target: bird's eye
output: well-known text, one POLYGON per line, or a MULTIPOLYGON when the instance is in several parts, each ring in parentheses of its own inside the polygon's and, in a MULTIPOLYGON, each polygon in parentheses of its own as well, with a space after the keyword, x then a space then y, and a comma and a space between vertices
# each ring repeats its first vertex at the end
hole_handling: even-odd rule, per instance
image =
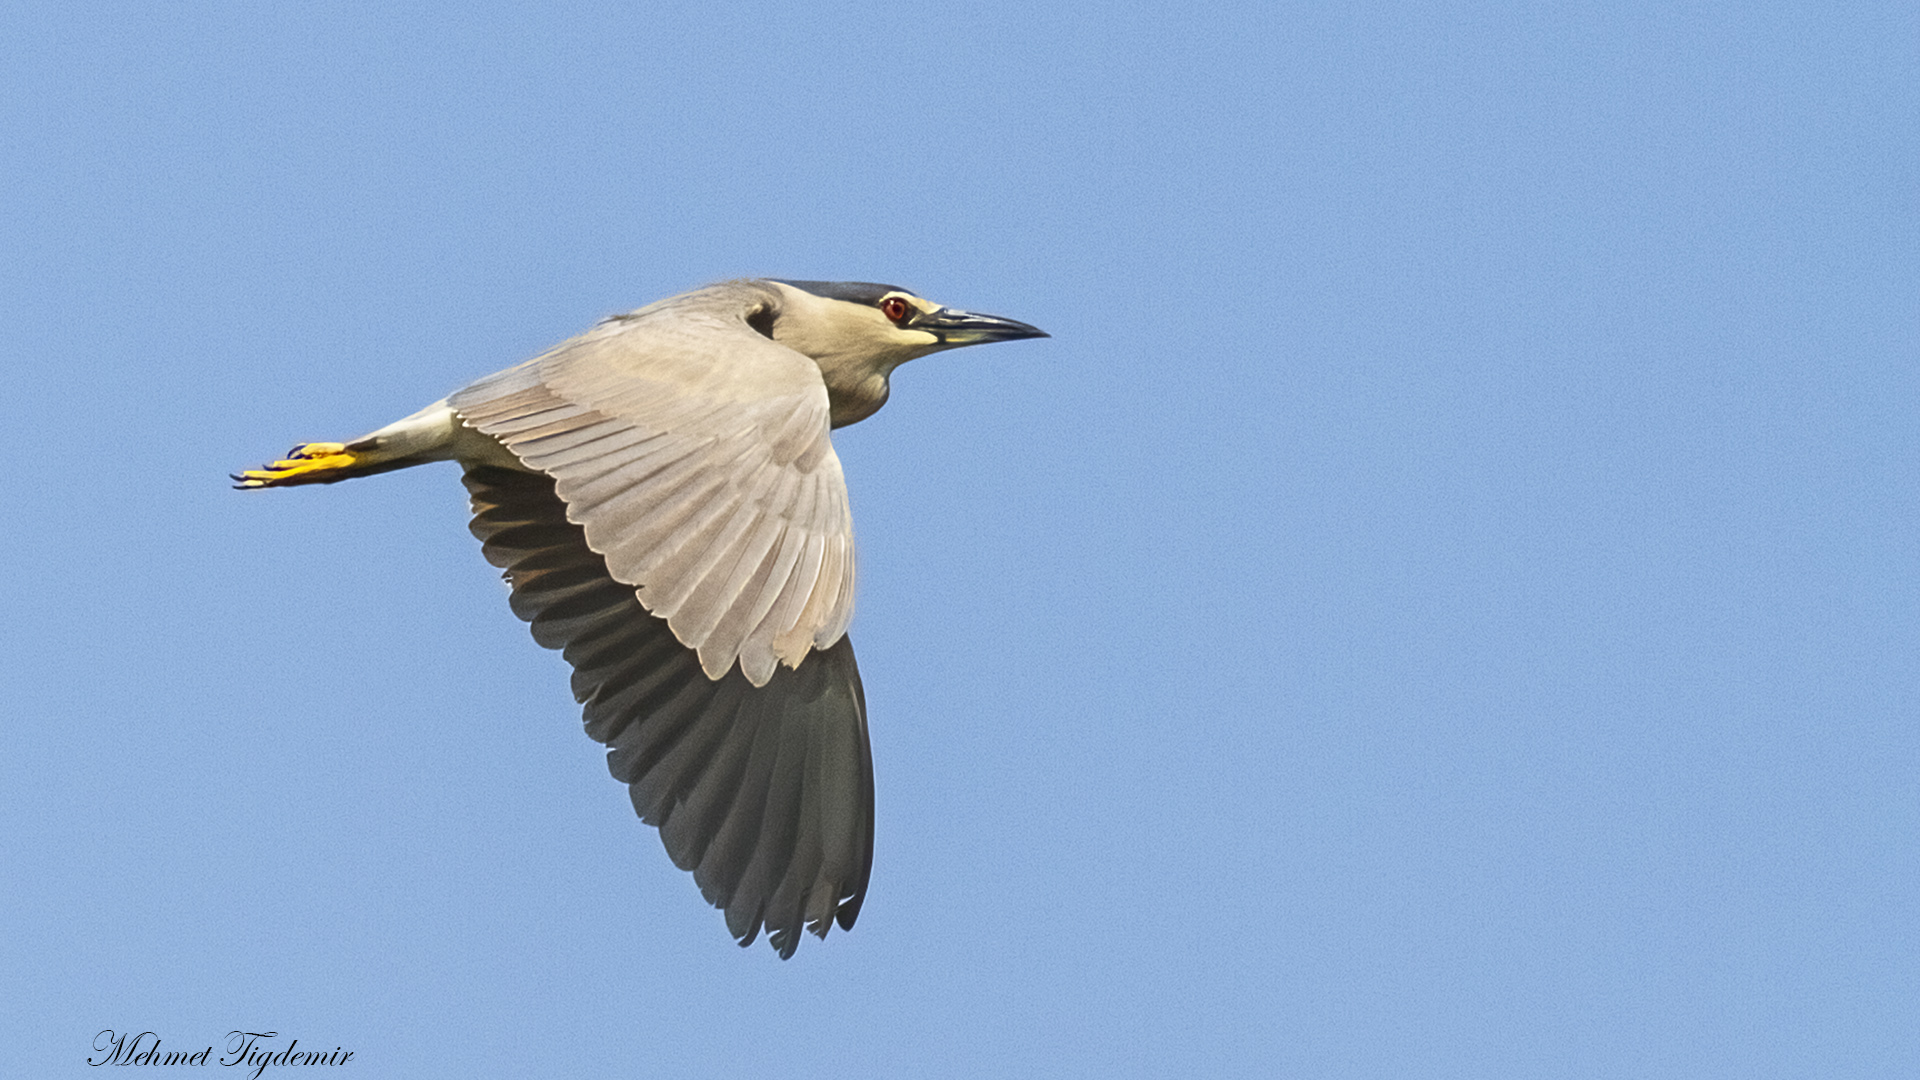
POLYGON ((885 298, 880 304, 879 308, 883 315, 897 324, 906 318, 910 310, 909 304, 903 299, 897 296, 885 298))

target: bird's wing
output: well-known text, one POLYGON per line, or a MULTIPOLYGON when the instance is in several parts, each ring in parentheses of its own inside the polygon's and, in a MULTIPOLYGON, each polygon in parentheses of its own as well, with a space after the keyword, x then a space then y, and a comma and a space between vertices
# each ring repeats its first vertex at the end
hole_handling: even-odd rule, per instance
POLYGON ((642 819, 656 826, 674 864, 692 872, 707 901, 724 910, 729 931, 746 946, 763 926, 783 958, 792 954, 803 926, 824 937, 834 921, 850 929, 866 893, 872 859, 874 790, 864 699, 851 644, 844 636, 796 669, 780 669, 759 687, 735 670, 714 681, 662 620, 643 610, 629 584, 614 580, 546 476, 482 465, 464 474, 475 512, 472 526, 490 563, 507 571, 513 607, 542 646, 564 650, 590 737, 609 746, 609 769, 625 784, 642 819))
POLYGON ((666 620, 680 641, 697 652, 706 675, 718 680, 737 659, 752 685, 766 686, 779 662, 796 667, 811 649, 826 649, 839 640, 851 618, 854 574, 851 520, 843 474, 831 444, 829 396, 814 362, 751 329, 746 303, 735 300, 730 309, 715 303, 652 308, 611 320, 527 363, 476 383, 449 399, 467 424, 503 442, 523 463, 554 478, 559 496, 614 579, 635 588, 641 605, 666 620))

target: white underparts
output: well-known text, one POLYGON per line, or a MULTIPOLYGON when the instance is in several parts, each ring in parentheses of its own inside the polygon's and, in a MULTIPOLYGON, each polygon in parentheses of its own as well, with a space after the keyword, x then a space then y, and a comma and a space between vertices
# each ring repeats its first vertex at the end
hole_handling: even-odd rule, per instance
POLYGON ((409 465, 454 459, 469 467, 488 465, 531 471, 497 440, 466 425, 444 398, 411 415, 359 438, 348 445, 357 456, 368 463, 381 464, 405 460, 409 465))

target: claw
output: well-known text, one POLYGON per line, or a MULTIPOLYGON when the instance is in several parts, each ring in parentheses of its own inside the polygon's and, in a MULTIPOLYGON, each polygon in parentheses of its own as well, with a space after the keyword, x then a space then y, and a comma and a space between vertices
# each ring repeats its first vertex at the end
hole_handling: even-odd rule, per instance
POLYGON ((346 478, 360 459, 341 443, 316 442, 299 444, 289 450, 285 459, 272 462, 256 470, 248 470, 232 475, 237 488, 244 489, 329 482, 346 478))

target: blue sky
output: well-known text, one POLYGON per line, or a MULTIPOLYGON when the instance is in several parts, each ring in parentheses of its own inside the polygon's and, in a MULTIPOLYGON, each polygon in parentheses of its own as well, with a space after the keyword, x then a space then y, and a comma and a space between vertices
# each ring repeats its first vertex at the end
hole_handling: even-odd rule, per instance
POLYGON ((355 1076, 1870 1077, 1920 1074, 1920 270, 1920 19, 1910 4, 851 5, 107 5, 12 3, 0 47, 0 339, 10 381, 5 486, 15 566, 1 581, 7 720, 0 728, 0 1058, 37 1076, 80 1075, 100 1029, 156 1030, 171 1049, 199 1049, 238 1027, 356 1051, 355 1076), (856 641, 871 710, 879 798, 877 867, 859 925, 782 963, 763 944, 743 953, 630 808, 579 725, 561 660, 532 643, 467 531, 457 470, 441 465, 320 489, 238 494, 224 479, 301 441, 359 435, 620 311, 717 278, 756 275, 897 282, 943 302, 1035 322, 1055 338, 935 356, 900 371, 886 410, 840 435, 862 557, 856 641))

